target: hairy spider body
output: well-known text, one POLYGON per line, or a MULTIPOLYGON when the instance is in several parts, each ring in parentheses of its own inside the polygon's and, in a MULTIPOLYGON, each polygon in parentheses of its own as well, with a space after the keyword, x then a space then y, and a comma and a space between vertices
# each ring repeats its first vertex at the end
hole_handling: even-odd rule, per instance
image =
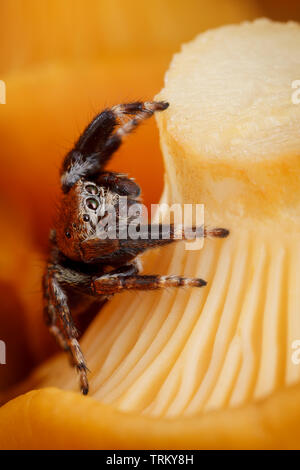
MULTIPOLYGON (((78 341, 78 333, 71 314, 86 312, 91 308, 99 309, 103 302, 116 293, 128 290, 151 290, 160 288, 185 286, 198 287, 206 285, 203 279, 174 276, 140 275, 140 265, 137 256, 149 249, 165 245, 177 240, 178 231, 182 231, 182 239, 188 234, 176 226, 152 225, 143 224, 141 217, 141 208, 139 200, 140 188, 133 180, 122 174, 104 171, 107 162, 120 145, 123 137, 156 111, 162 111, 169 106, 165 102, 137 102, 115 106, 102 112, 93 119, 63 161, 61 172, 62 197, 59 211, 55 226, 50 233, 51 252, 43 279, 44 307, 45 321, 60 346, 70 354, 71 361, 79 373, 82 394, 88 394, 87 366, 78 341), (138 237, 127 237, 130 223, 142 235, 138 237), (156 228, 157 237, 151 237, 152 228, 156 228), (132 118, 125 120, 128 115, 132 118)), ((207 236, 226 237, 229 232, 225 229, 217 228, 209 231, 202 227, 196 228, 197 236, 207 236)))

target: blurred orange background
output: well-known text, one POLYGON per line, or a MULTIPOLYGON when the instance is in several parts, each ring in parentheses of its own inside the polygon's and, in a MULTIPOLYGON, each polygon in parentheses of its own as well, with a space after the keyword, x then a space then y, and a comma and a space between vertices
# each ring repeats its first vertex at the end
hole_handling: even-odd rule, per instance
MULTIPOLYGON (((0 388, 4 389, 23 378, 31 368, 54 351, 56 347, 43 325, 40 281, 47 250, 47 239, 59 194, 58 171, 62 159, 89 120, 103 108, 120 102, 151 99, 163 85, 163 78, 173 53, 179 49, 180 45, 206 29, 263 16, 279 20, 300 19, 300 5, 298 1, 244 0, 105 0, 0 0, 0 79, 6 83, 6 105, 0 105, 1 174, 0 197, 1 218, 0 223, 1 242, 0 283, 0 338, 7 344, 7 365, 0 365, 0 388)), ((127 173, 141 184, 145 203, 149 205, 158 201, 163 185, 163 167, 155 123, 152 119, 128 139, 111 163, 110 168, 127 173)))

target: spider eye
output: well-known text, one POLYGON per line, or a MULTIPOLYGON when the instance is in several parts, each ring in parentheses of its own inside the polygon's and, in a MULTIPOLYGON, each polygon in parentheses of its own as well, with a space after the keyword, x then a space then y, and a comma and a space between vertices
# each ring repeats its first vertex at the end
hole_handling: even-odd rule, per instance
POLYGON ((86 202, 87 207, 90 209, 95 210, 99 207, 99 203, 97 199, 93 198, 88 198, 86 202))
POLYGON ((86 222, 87 222, 91 219, 90 218, 88 214, 84 214, 83 216, 83 220, 86 222))
POLYGON ((71 237, 71 233, 68 231, 67 232, 66 230, 65 235, 69 240, 71 237))
POLYGON ((91 194, 96 195, 98 194, 98 188, 94 185, 89 184, 89 186, 88 184, 85 188, 87 192, 91 194))

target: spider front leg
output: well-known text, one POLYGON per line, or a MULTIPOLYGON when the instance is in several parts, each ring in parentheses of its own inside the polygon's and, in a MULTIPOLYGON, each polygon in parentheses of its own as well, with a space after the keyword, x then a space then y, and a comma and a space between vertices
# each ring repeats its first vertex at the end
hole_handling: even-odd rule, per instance
POLYGON ((98 177, 96 181, 97 184, 113 191, 122 196, 128 196, 136 198, 140 195, 140 188, 136 182, 132 179, 123 174, 112 172, 102 172, 98 177))
POLYGON ((76 182, 81 178, 90 179, 96 179, 102 171, 114 152, 119 148, 124 137, 133 131, 141 122, 150 117, 157 111, 163 111, 168 107, 168 103, 152 101, 154 102, 136 102, 117 105, 103 111, 94 118, 84 131, 72 149, 66 156, 63 162, 61 173, 61 182, 63 192, 67 193, 76 182), (126 122, 124 120, 129 115, 133 117, 126 122))
POLYGON ((87 366, 77 338, 78 337, 78 333, 73 321, 68 305, 68 299, 66 294, 60 284, 57 273, 57 267, 52 265, 48 265, 43 284, 44 289, 45 309, 45 317, 49 330, 54 336, 62 348, 70 353, 73 365, 74 365, 79 373, 81 389, 83 394, 86 395, 89 389, 87 375, 87 366))
POLYGON ((150 249, 162 247, 171 243, 177 242, 181 240, 203 237, 207 237, 226 238, 229 234, 229 230, 222 228, 208 228, 203 226, 182 228, 182 226, 168 225, 161 224, 155 225, 148 224, 148 225, 139 224, 133 227, 139 232, 142 237, 134 239, 129 238, 121 239, 116 238, 110 239, 91 238, 83 241, 80 248, 81 252, 82 260, 86 263, 102 262, 108 265, 114 266, 128 263, 137 256, 150 249))
POLYGON ((109 296, 125 290, 153 290, 170 287, 201 287, 207 285, 205 280, 198 278, 191 278, 173 275, 165 276, 155 275, 139 275, 139 266, 137 260, 133 260, 133 262, 114 270, 107 274, 98 277, 93 280, 90 287, 90 293, 95 296, 109 296))
POLYGON ((207 285, 205 280, 198 278, 191 278, 172 275, 168 276, 152 275, 125 275, 122 273, 117 273, 111 274, 112 273, 99 277, 93 280, 91 287, 92 295, 111 295, 128 290, 153 290, 170 287, 201 287, 207 285))

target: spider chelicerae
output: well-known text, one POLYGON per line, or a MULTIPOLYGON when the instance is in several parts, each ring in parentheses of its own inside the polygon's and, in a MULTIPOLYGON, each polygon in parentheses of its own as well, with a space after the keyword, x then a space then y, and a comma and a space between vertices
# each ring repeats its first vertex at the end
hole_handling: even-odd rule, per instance
MULTIPOLYGON (((135 215, 128 215, 133 205, 139 206, 140 189, 136 182, 123 174, 105 171, 105 166, 113 154, 119 147, 124 137, 132 131, 145 119, 152 116, 156 111, 164 111, 169 105, 165 102, 133 102, 117 105, 98 114, 86 128, 64 160, 61 171, 62 200, 55 225, 50 234, 51 252, 43 279, 43 288, 45 305, 44 312, 46 324, 62 348, 70 354, 71 361, 79 373, 81 392, 86 395, 89 389, 87 375, 88 369, 78 341, 78 332, 74 324, 72 315, 85 312, 92 308, 99 309, 106 299, 117 293, 128 290, 150 290, 169 287, 189 286, 194 287, 206 286, 206 282, 202 279, 177 276, 141 275, 138 255, 149 249, 162 246, 178 240, 178 228, 174 226, 143 224, 138 210, 135 215), (138 227, 143 236, 138 238, 133 238, 121 236, 122 230, 133 223, 138 227), (120 216, 120 200, 126 198, 128 214, 120 216), (154 228, 157 237, 151 237, 154 228), (115 236, 107 236, 113 230, 115 236)), ((229 234, 228 230, 219 228, 209 230, 202 227, 197 236, 209 235, 224 238, 229 234)), ((182 238, 186 238, 186 233, 182 228, 182 238)))

